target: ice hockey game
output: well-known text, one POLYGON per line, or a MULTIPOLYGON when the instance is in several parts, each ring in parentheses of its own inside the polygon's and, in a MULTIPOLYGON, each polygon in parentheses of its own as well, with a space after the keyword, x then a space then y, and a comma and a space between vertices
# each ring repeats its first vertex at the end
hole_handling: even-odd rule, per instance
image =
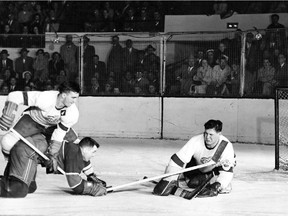
POLYGON ((0 0, 0 216, 287 216, 288 182, 288 1, 186 0, 115 0, 37 0, 0 0))

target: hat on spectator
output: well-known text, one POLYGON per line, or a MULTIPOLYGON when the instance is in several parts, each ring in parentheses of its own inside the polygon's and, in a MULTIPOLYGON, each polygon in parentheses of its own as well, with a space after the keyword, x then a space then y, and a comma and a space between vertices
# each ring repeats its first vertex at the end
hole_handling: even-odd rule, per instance
POLYGON ((29 71, 24 71, 22 75, 23 79, 24 79, 26 74, 30 74, 31 77, 32 75, 33 74, 29 71))
POLYGON ((40 51, 42 55, 43 53, 44 55, 44 50, 42 49, 38 49, 36 53, 36 55, 39 55, 40 51))
POLYGON ((207 53, 211 52, 214 53, 214 49, 209 49, 205 52, 207 53))
POLYGON ((24 52, 28 52, 30 51, 25 48, 22 48, 20 51, 20 53, 24 52))
POLYGON ((153 51, 157 50, 151 45, 148 45, 146 49, 145 48, 146 52, 148 49, 152 49, 153 51))
POLYGON ((85 34, 83 37, 83 40, 89 42, 90 40, 85 34))
POLYGON ((4 49, 5 50, 2 50, 0 54, 7 54, 5 55, 9 56, 8 51, 4 49))

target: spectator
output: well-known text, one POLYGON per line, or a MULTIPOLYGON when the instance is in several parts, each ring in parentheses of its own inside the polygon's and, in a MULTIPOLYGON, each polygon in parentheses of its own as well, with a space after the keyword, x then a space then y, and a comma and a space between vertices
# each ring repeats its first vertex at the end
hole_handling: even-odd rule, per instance
POLYGON ((136 67, 135 68, 138 58, 138 50, 133 47, 133 43, 131 39, 128 39, 126 42, 126 47, 123 48, 123 71, 135 71, 136 67))
POLYGON ((95 76, 91 78, 90 81, 89 85, 85 86, 84 94, 93 95, 98 95, 100 91, 100 87, 97 77, 96 78, 95 76))
POLYGON ((12 46, 13 44, 13 39, 11 35, 12 33, 10 29, 10 26, 7 24, 4 25, 4 31, 2 35, 1 33, 0 40, 0 46, 3 47, 14 47, 12 46))
POLYGON ((93 15, 91 23, 91 32, 99 32, 101 30, 102 26, 103 18, 100 13, 100 10, 96 8, 95 10, 94 8, 93 15))
POLYGON ((57 75, 56 80, 56 84, 59 85, 63 83, 64 82, 68 81, 66 73, 67 72, 63 69, 64 70, 60 70, 59 75, 57 75))
POLYGON ((89 44, 90 40, 85 34, 83 37, 83 46, 84 44, 83 51, 84 49, 83 53, 83 57, 84 69, 88 65, 92 64, 93 60, 93 56, 95 55, 95 50, 94 46, 93 46, 89 44))
POLYGON ((220 58, 224 55, 228 57, 229 59, 227 45, 225 41, 223 40, 219 43, 218 48, 218 50, 217 48, 214 54, 215 60, 217 64, 220 64, 220 58))
POLYGON ((136 68, 139 70, 144 70, 144 65, 145 51, 143 50, 139 50, 138 52, 138 56, 137 61, 135 65, 135 69, 136 68))
POLYGON ((43 32, 43 23, 42 23, 40 14, 36 13, 35 15, 34 13, 34 19, 32 21, 30 25, 31 32, 34 32, 34 30, 33 30, 35 26, 36 26, 38 30, 38 34, 42 34, 43 32))
POLYGON ((58 32, 60 28, 60 24, 59 20, 58 20, 56 15, 55 10, 51 9, 48 14, 48 15, 45 19, 43 26, 44 31, 47 32, 58 32))
POLYGON ((33 74, 34 73, 33 64, 33 58, 29 56, 28 55, 29 50, 25 49, 27 48, 23 48, 20 50, 20 54, 21 56, 16 59, 15 62, 15 66, 16 78, 18 78, 18 79, 22 77, 22 73, 25 71, 29 71, 33 74))
POLYGON ((103 90, 105 82, 108 76, 106 70, 106 65, 103 61, 99 61, 99 56, 95 54, 92 58, 92 63, 88 64, 85 71, 83 75, 85 85, 89 85, 91 81, 91 78, 96 76, 100 85, 100 89, 103 90))
POLYGON ((123 49, 121 45, 119 43, 119 37, 116 35, 112 37, 112 49, 111 49, 108 57, 107 66, 107 71, 109 75, 112 72, 114 72, 115 76, 115 78, 117 81, 121 80, 123 64, 122 58, 123 54, 123 49))
POLYGON ((285 28, 285 26, 279 23, 279 15, 277 14, 272 14, 271 17, 271 24, 268 25, 267 29, 281 29, 285 28))
POLYGON ((33 80, 36 82, 41 81, 41 83, 45 81, 48 77, 48 62, 47 58, 44 57, 44 50, 42 49, 38 49, 36 53, 36 57, 33 64, 34 72, 33 80))
POLYGON ((231 75, 229 76, 228 77, 226 84, 229 91, 233 96, 237 96, 239 95, 240 85, 240 67, 238 62, 237 61, 233 61, 231 65, 231 75))
POLYGON ((188 95, 191 85, 194 83, 193 78, 195 74, 196 76, 197 70, 197 69, 194 64, 195 64, 195 60, 194 55, 191 54, 188 59, 188 64, 183 64, 182 67, 175 72, 176 74, 176 79, 180 81, 180 94, 183 95, 188 95))
POLYGON ((24 71, 22 77, 23 75, 22 79, 19 84, 20 88, 24 90, 25 86, 30 86, 30 84, 32 81, 32 73, 29 71, 24 71))
POLYGON ((102 18, 103 18, 101 23, 100 30, 100 31, 105 32, 114 32, 116 31, 116 27, 114 21, 109 18, 109 14, 107 9, 103 9, 102 14, 102 18))
POLYGON ((259 46, 258 42, 253 40, 254 38, 254 37, 253 33, 249 32, 248 32, 246 36, 245 54, 246 62, 246 68, 250 73, 254 73, 256 71, 257 65, 257 55, 259 51, 259 46))
POLYGON ((148 79, 150 84, 151 84, 155 87, 157 92, 159 91, 159 82, 158 78, 154 72, 155 71, 149 71, 148 74, 147 79, 148 79))
POLYGON ((28 8, 27 3, 24 2, 22 6, 22 10, 18 13, 18 21, 22 26, 27 25, 29 25, 31 21, 32 17, 32 12, 28 10, 28 8))
POLYGON ((24 25, 23 27, 22 25, 22 35, 18 36, 17 41, 16 43, 18 47, 32 47, 31 45, 33 40, 33 36, 30 35, 28 26, 24 25))
POLYGON ((196 83, 195 82, 194 93, 197 94, 206 94, 206 90, 211 81, 213 76, 212 74, 212 70, 213 70, 208 63, 207 59, 203 58, 201 62, 201 66, 197 68, 197 74, 194 75, 193 79, 196 83))
POLYGON ((127 32, 131 32, 136 31, 136 22, 135 11, 133 7, 130 7, 128 10, 127 15, 128 16, 124 17, 123 30, 127 32))
POLYGON ((140 13, 140 17, 137 21, 136 29, 135 30, 139 32, 149 32, 151 31, 151 27, 150 23, 151 21, 149 17, 148 16, 147 11, 143 8, 140 13))
POLYGON ((212 68, 216 65, 216 62, 214 53, 214 49, 208 49, 206 52, 208 65, 212 68))
POLYGON ((52 59, 49 62, 49 67, 48 65, 49 71, 49 78, 53 80, 54 81, 56 81, 57 74, 58 76, 60 72, 62 70, 64 70, 64 62, 62 58, 61 57, 60 53, 56 52, 55 51, 52 55, 52 59))
POLYGON ((133 93, 134 91, 135 79, 133 77, 131 72, 130 71, 126 71, 125 75, 122 79, 122 92, 125 93, 133 93))
POLYGON ((286 56, 282 53, 281 52, 278 56, 278 60, 279 64, 278 65, 276 74, 275 78, 277 83, 277 86, 286 87, 288 87, 288 72, 287 61, 286 56))
POLYGON ((109 1, 105 1, 104 4, 104 10, 108 11, 107 12, 108 19, 112 21, 113 19, 114 21, 114 10, 115 9, 111 8, 110 3, 109 1))
POLYGON ((226 82, 228 77, 231 73, 231 69, 229 65, 227 63, 227 58, 224 56, 223 55, 220 59, 220 63, 219 65, 215 65, 212 72, 212 80, 210 84, 208 85, 207 90, 207 94, 222 95, 227 94, 228 88, 227 90, 226 82))
POLYGON ((153 96, 158 95, 158 91, 157 93, 156 88, 153 84, 150 83, 148 87, 148 95, 153 96))
POLYGON ((142 92, 142 93, 146 94, 148 91, 149 80, 143 76, 143 72, 141 71, 137 71, 136 73, 135 86, 137 86, 141 88, 142 92))
POLYGON ((160 67, 160 57, 155 54, 156 49, 151 45, 148 45, 146 49, 145 50, 146 54, 143 60, 143 62, 144 70, 150 72, 148 71, 152 71, 156 69, 158 70, 160 67))
POLYGON ((9 86, 7 84, 3 84, 3 86, 2 86, 0 94, 3 95, 8 95, 9 93, 9 86))
POLYGON ((21 89, 17 82, 17 79, 15 77, 11 77, 9 81, 9 92, 14 91, 19 91, 21 89))
POLYGON ((154 11, 153 14, 153 20, 151 22, 150 28, 149 32, 163 32, 164 30, 164 22, 162 17, 159 11, 154 11))
POLYGON ((12 13, 11 12, 8 16, 8 19, 6 23, 7 24, 9 25, 9 30, 10 28, 11 33, 16 34, 18 34, 20 31, 19 23, 18 22, 15 18, 15 15, 12 13))
POLYGON ((0 54, 1 55, 0 70, 1 71, 3 71, 3 69, 8 69, 13 72, 14 71, 13 64, 13 59, 12 61, 9 57, 8 59, 9 54, 7 50, 2 50, 0 54))
POLYGON ((110 83, 106 83, 104 87, 105 87, 103 92, 100 93, 103 95, 112 95, 113 94, 112 89, 113 89, 110 83))
POLYGON ((3 78, 4 82, 8 85, 10 81, 11 77, 13 77, 13 73, 10 71, 11 70, 7 68, 2 71, 2 75, 1 78, 3 78))
POLYGON ((271 64, 270 60, 268 59, 264 59, 263 62, 263 67, 261 67, 258 71, 257 86, 255 87, 258 87, 260 89, 263 96, 270 96, 272 93, 273 87, 276 83, 275 78, 274 80, 275 73, 275 69, 271 64))
POLYGON ((202 61, 204 57, 204 53, 203 49, 198 49, 196 55, 195 67, 198 68, 202 65, 202 61))
POLYGON ((64 68, 67 73, 67 79, 70 81, 74 81, 78 74, 77 72, 78 70, 77 59, 78 61, 78 50, 77 46, 73 43, 73 39, 72 35, 66 35, 66 43, 61 46, 60 49, 60 54, 64 62, 64 68))

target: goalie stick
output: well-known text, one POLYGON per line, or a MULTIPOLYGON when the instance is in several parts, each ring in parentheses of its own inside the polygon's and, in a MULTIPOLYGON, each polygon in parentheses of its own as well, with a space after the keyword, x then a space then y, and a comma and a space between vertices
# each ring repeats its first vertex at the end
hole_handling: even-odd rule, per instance
POLYGON ((212 157, 210 161, 204 164, 199 165, 183 169, 176 172, 163 174, 158 176, 148 178, 129 183, 122 185, 117 186, 107 189, 107 192, 111 192, 115 190, 116 190, 130 186, 144 183, 153 181, 154 180, 160 179, 175 175, 186 172, 202 168, 216 164, 220 158, 227 144, 227 142, 226 141, 222 141, 217 148, 217 149, 212 157))

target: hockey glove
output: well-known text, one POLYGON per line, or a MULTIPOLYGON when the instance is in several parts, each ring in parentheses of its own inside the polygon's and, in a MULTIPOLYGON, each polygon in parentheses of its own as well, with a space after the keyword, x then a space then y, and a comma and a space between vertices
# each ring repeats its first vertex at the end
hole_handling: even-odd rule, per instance
POLYGON ((57 161, 56 157, 51 155, 52 154, 47 154, 46 156, 50 159, 46 161, 45 160, 46 174, 53 174, 51 173, 56 174, 58 172, 57 169, 58 164, 57 161))
POLYGON ((161 196, 169 196, 167 195, 171 194, 172 190, 176 190, 175 189, 177 185, 177 181, 176 180, 168 181, 163 179, 159 181, 155 187, 153 191, 153 194, 161 196))
POLYGON ((220 191, 221 187, 221 184, 218 182, 216 182, 212 184, 207 186, 207 187, 203 189, 203 190, 200 194, 199 193, 197 197, 201 198, 208 197, 212 197, 217 196, 220 191))
POLYGON ((97 178, 96 174, 92 174, 88 176, 87 177, 87 181, 95 182, 96 184, 100 184, 104 187, 106 187, 106 182, 98 178, 97 178))
POLYGON ((94 182, 89 181, 85 181, 84 184, 83 196, 84 195, 99 196, 106 195, 107 193, 107 191, 105 187, 104 187, 100 184, 98 184, 94 182))
POLYGON ((0 118, 0 129, 4 131, 10 130, 9 129, 12 125, 15 118, 15 114, 18 108, 18 105, 12 102, 8 101, 6 101, 2 112, 2 116, 0 118))

